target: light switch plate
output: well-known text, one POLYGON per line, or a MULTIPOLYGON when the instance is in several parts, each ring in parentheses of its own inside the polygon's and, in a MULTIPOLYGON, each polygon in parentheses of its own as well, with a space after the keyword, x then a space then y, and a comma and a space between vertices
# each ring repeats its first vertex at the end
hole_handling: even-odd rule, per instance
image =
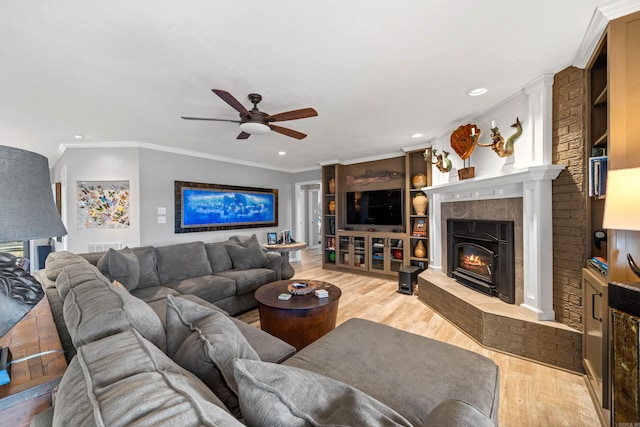
POLYGON ((166 215, 166 207, 158 207, 157 210, 157 214, 160 215, 166 215))
POLYGON ((159 215, 158 218, 158 224, 165 224, 166 222, 166 216, 163 215, 159 215))

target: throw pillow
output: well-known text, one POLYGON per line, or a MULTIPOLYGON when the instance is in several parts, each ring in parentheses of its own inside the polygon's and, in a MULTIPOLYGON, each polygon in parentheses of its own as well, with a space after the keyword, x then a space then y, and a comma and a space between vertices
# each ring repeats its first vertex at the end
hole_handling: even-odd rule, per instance
POLYGON ((245 247, 232 244, 227 244, 225 246, 232 260, 233 266, 234 269, 243 270, 266 267, 269 263, 268 259, 265 254, 259 246, 251 246, 245 247))
POLYGON ((361 425, 380 426, 411 426, 406 419, 392 409, 366 394, 346 384, 303 369, 258 361, 244 360, 235 360, 235 375, 238 387, 240 405, 245 423, 249 426, 278 425, 294 426, 313 425, 334 425, 357 426, 361 425))
POLYGON ((169 341, 168 354, 174 361, 200 378, 220 399, 231 413, 237 417, 241 416, 237 395, 237 385, 235 380, 233 363, 236 358, 260 360, 258 355, 238 328, 227 315, 219 311, 210 309, 190 301, 168 295, 167 300, 166 326, 167 336, 169 341), (183 337, 184 341, 179 343, 175 340, 183 337))
POLYGON ((494 427, 494 423, 476 408, 468 403, 454 399, 448 399, 441 403, 432 410, 427 417, 424 423, 424 427, 452 427, 463 426, 486 427, 494 427))
POLYGON ((69 365, 59 385, 53 419, 48 425, 59 426, 159 426, 242 426, 207 387, 191 373, 180 367, 132 328, 122 332, 82 346, 69 365))
POLYGON ((160 286, 160 281, 156 266, 156 249, 152 246, 145 246, 143 247, 133 248, 133 251, 137 257, 140 267, 139 282, 137 288, 153 286, 160 286))
POLYGON ((244 235, 236 235, 229 237, 229 241, 245 247, 255 246, 260 247, 260 244, 255 233, 253 235, 249 237, 244 235))
POLYGON ((140 270, 139 262, 137 257, 131 249, 127 247, 119 251, 111 248, 105 254, 97 263, 98 270, 112 281, 117 280, 120 282, 130 291, 136 288, 139 282, 140 270))

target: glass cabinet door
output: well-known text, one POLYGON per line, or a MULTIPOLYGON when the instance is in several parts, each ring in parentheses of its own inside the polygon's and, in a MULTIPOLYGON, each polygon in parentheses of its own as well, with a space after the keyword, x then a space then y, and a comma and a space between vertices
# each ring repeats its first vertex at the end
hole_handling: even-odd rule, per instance
POLYGON ((375 236, 370 237, 371 257, 369 268, 370 271, 383 272, 385 271, 385 254, 386 244, 387 238, 375 236))
POLYGON ((366 262, 367 264, 366 255, 366 241, 365 237, 361 236, 353 236, 353 246, 354 266, 359 268, 366 269, 366 262))
POLYGON ((351 236, 344 236, 340 235, 338 238, 338 263, 343 266, 353 266, 350 252, 351 246, 351 236))
POLYGON ((399 271, 404 264, 405 252, 404 243, 404 239, 400 238, 392 238, 388 238, 390 254, 390 263, 389 270, 395 272, 399 271))

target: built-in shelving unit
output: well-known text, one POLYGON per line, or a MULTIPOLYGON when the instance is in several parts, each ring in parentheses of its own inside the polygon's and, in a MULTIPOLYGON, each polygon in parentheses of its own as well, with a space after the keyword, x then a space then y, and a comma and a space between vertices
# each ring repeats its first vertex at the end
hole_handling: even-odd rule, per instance
POLYGON ((424 174, 426 177, 425 187, 432 185, 431 149, 408 151, 405 155, 406 185, 406 206, 405 211, 407 228, 407 232, 409 236, 409 265, 416 266, 423 270, 428 267, 429 259, 429 227, 428 210, 423 214, 418 214, 415 210, 413 204, 413 198, 419 195, 424 196, 423 188, 414 186, 413 181, 414 177, 418 174, 424 174), (424 256, 417 256, 421 254, 416 254, 416 248, 420 243, 424 248, 424 256))
MULTIPOLYGON (((608 166, 608 92, 607 39, 606 34, 594 55, 588 71, 588 108, 589 114, 587 154, 587 163, 586 167, 589 196, 588 202, 590 218, 590 230, 591 236, 597 230, 602 229, 605 193, 604 188, 606 183, 604 179, 608 166)), ((607 259, 606 244, 602 244, 599 249, 592 237, 589 253, 590 257, 597 256, 607 259)))
POLYGON ((322 204, 322 236, 323 258, 323 268, 335 268, 337 256, 337 230, 338 228, 336 212, 340 206, 340 201, 335 192, 339 190, 338 175, 339 165, 331 165, 329 166, 324 166, 322 170, 323 179, 322 186, 323 195, 322 204), (330 205, 334 206, 330 211, 330 205))
MULTIPOLYGON (((374 275, 397 276, 399 270, 404 266, 415 265, 423 269, 428 268, 428 215, 417 215, 413 210, 412 199, 415 194, 423 194, 422 190, 412 187, 411 180, 416 173, 426 174, 426 185, 431 185, 431 164, 425 161, 423 154, 425 149, 406 152, 404 157, 376 161, 375 164, 365 163, 346 166, 338 164, 323 166, 322 176, 323 182, 322 230, 323 250, 323 268, 332 269, 346 269, 374 275), (361 171, 376 167, 382 170, 402 173, 395 184, 382 183, 380 188, 386 189, 402 187, 404 195, 403 205, 404 213, 404 229, 397 226, 346 226, 346 195, 348 174, 359 175, 353 170, 361 171), (415 246, 421 241, 426 250, 424 258, 415 256, 415 246), (421 224, 423 235, 416 227, 421 224), (329 204, 335 206, 335 210, 329 210, 329 204), (331 187, 333 191, 329 191, 329 182, 333 180, 331 187)), ((372 182, 367 189, 373 189, 376 184, 372 182)))

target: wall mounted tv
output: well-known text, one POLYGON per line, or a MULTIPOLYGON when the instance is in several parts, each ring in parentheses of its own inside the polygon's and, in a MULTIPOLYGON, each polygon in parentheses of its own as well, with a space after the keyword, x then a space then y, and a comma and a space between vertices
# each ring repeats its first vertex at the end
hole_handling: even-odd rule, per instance
POLYGON ((353 192, 346 192, 347 225, 353 225, 363 224, 372 225, 404 225, 403 191, 400 189, 393 189, 389 190, 376 190, 353 192))

